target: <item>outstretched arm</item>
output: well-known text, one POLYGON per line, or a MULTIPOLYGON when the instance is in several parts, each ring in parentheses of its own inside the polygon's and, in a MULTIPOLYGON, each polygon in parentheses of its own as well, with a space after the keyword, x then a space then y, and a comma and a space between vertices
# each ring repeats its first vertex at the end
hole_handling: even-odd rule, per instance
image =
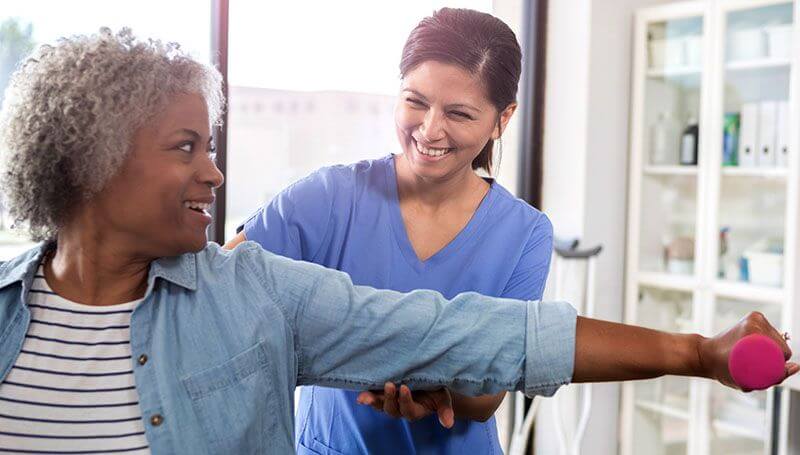
MULTIPOLYGON (((752 312, 730 329, 710 338, 695 334, 675 334, 639 327, 579 317, 576 324, 576 346, 573 382, 620 381, 651 378, 666 375, 697 376, 716 380, 728 386, 737 388, 728 370, 728 358, 733 345, 743 337, 755 333, 765 335, 777 343, 788 362, 792 354, 785 340, 761 313, 752 312)), ((799 367, 796 363, 786 362, 785 378, 796 373, 799 367)))
MULTIPOLYGON (((255 267, 264 289, 279 306, 294 335, 294 351, 297 358, 297 382, 358 390, 379 389, 388 381, 428 390, 444 386, 466 395, 485 395, 507 390, 523 390, 529 395, 550 395, 567 382, 614 381, 651 378, 669 374, 700 376, 733 385, 727 366, 728 355, 736 341, 751 333, 760 333, 777 341, 787 360, 791 353, 784 340, 760 313, 752 313, 731 329, 713 338, 664 332, 628 325, 576 317, 574 309, 563 303, 523 301, 485 297, 474 293, 462 294, 449 301, 437 292, 417 291, 406 294, 353 285, 347 274, 269 254, 251 244, 241 244, 236 250, 246 249, 260 265, 255 267)), ((799 370, 795 363, 786 363, 785 377, 799 370)))
MULTIPOLYGON (((714 379, 730 387, 738 388, 731 378, 727 362, 732 346, 742 337, 752 334, 762 334, 768 336, 780 346, 787 362, 792 353, 784 339, 769 323, 761 313, 751 313, 730 329, 712 338, 708 338, 695 334, 676 334, 578 316, 576 324, 576 344, 574 370, 572 382, 594 382, 645 379, 668 375, 696 376, 714 379)), ((381 392, 362 392, 358 398, 359 402, 373 407, 390 415, 415 420, 434 413, 438 414, 440 423, 449 429, 454 423, 454 403, 448 389, 414 392, 404 385, 399 389, 393 383, 387 383, 381 392)), ((797 373, 800 368, 796 363, 786 362, 784 378, 797 373)))

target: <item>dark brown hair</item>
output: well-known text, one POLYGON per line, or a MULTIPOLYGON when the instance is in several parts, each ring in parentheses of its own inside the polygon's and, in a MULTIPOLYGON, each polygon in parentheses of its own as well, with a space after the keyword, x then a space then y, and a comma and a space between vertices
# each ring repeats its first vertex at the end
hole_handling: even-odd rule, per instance
MULTIPOLYGON (((503 21, 489 14, 467 9, 442 8, 422 20, 411 32, 404 46, 400 63, 400 70, 402 78, 425 61, 433 60, 449 64, 454 64, 479 77, 486 89, 488 97, 499 113, 516 101, 516 95, 521 72, 521 50, 514 33, 503 21)), ((493 142, 490 138, 478 156, 473 160, 472 169, 482 168, 491 174, 493 142)))

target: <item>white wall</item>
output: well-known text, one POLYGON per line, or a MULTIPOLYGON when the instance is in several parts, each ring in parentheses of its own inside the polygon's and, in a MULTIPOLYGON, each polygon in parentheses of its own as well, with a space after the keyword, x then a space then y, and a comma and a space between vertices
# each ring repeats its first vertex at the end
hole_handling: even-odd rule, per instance
MULTIPOLYGON (((503 145, 503 152, 499 170, 497 174, 497 181, 513 193, 517 192, 521 131, 520 125, 521 111, 519 108, 508 125, 502 137, 503 145)), ((492 14, 504 21, 516 33, 518 41, 522 40, 521 30, 523 9, 523 0, 493 0, 492 14)))
MULTIPOLYGON (((628 139, 633 18, 634 10, 644 6, 667 2, 663 0, 551 0, 549 4, 544 139, 543 209, 551 217, 557 235, 580 237, 587 245, 601 243, 605 248, 599 259, 595 292, 597 306, 595 317, 621 322, 623 306, 623 285, 628 139)), ((619 388, 618 384, 599 384, 594 386, 592 416, 584 439, 582 454, 613 454, 618 452, 619 388)), ((547 438, 548 432, 536 432, 540 439, 547 438)), ((547 440, 539 442, 549 447, 547 440)))

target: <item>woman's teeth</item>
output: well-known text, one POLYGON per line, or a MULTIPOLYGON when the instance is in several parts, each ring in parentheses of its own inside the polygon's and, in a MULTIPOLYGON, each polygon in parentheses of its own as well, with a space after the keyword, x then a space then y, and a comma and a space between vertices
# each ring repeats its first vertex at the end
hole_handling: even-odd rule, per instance
POLYGON ((450 152, 451 149, 447 148, 443 149, 427 148, 423 146, 417 142, 416 145, 417 150, 422 154, 428 156, 437 157, 442 156, 450 152))
POLYGON ((191 209, 203 211, 210 209, 211 205, 210 203, 206 203, 190 201, 185 201, 184 203, 184 207, 191 209))

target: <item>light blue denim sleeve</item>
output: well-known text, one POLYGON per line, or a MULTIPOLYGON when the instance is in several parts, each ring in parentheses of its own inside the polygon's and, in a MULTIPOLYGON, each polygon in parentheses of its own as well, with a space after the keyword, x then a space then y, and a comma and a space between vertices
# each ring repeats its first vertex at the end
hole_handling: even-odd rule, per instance
POLYGON ((297 383, 359 390, 381 388, 386 381, 408 384, 413 390, 446 386, 462 394, 480 395, 509 390, 522 390, 528 395, 552 395, 560 386, 569 382, 573 373, 576 313, 568 303, 538 302, 486 297, 475 293, 463 293, 449 301, 435 291, 416 291, 406 294, 353 285, 347 274, 309 263, 294 261, 254 248, 256 262, 255 267, 295 333, 294 348, 297 364, 297 383))

